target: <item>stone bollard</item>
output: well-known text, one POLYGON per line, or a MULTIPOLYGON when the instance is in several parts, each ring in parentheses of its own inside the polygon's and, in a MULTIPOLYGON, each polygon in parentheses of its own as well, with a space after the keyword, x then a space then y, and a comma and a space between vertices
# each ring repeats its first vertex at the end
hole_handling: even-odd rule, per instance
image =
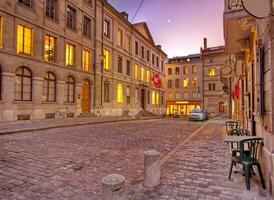
POLYGON ((117 174, 110 174, 102 179, 102 200, 124 200, 126 199, 125 186, 125 180, 124 176, 117 174))
POLYGON ((144 186, 147 187, 154 187, 159 185, 160 183, 160 153, 154 150, 149 150, 151 151, 145 151, 144 154, 145 158, 144 163, 144 186))

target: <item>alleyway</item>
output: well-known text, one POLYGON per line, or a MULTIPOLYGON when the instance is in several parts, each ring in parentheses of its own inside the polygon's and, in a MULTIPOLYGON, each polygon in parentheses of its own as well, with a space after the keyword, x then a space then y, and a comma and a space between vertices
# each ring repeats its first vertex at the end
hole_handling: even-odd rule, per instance
POLYGON ((163 165, 161 186, 152 190, 146 190, 141 185, 143 169, 143 151, 149 149, 155 149, 162 153, 160 157, 164 157, 198 129, 203 124, 184 121, 180 119, 168 119, 164 120, 154 120, 122 122, 51 129, 47 130, 12 134, 0 136, 0 199, 83 199, 89 199, 100 200, 101 178, 111 173, 118 173, 126 176, 129 198, 141 200, 152 199, 167 199, 171 200, 176 199, 265 199, 257 194, 257 187, 253 183, 251 192, 246 192, 243 177, 238 174, 232 174, 232 180, 227 180, 229 161, 229 148, 223 141, 224 132, 222 122, 210 121, 198 134, 181 146, 177 152, 163 165))

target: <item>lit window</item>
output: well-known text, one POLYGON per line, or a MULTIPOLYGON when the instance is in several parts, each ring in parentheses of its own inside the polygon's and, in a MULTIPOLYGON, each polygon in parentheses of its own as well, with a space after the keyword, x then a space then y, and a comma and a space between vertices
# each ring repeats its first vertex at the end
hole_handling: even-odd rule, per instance
POLYGON ((123 103, 123 85, 122 84, 118 84, 117 87, 117 103, 123 103))
POLYGON ((213 68, 209 69, 209 73, 208 71, 209 76, 215 76, 216 74, 215 70, 216 69, 213 68))
POLYGON ((159 105, 159 94, 160 93, 156 92, 156 98, 155 96, 156 100, 156 105, 159 105))
POLYGON ((66 45, 66 66, 73 66, 74 64, 74 50, 75 46, 68 43, 66 45))
POLYGON ((118 29, 117 36, 117 44, 121 47, 122 46, 123 36, 122 30, 118 29))
POLYGON ((110 54, 108 50, 104 49, 104 69, 109 70, 110 66, 109 65, 109 58, 110 60, 109 54, 110 54))
POLYGON ((128 85, 126 88, 126 100, 127 104, 130 104, 130 88, 128 85))
POLYGON ((3 42, 3 17, 0 16, 0 48, 2 48, 3 42))
POLYGON ((192 80, 192 85, 193 87, 197 87, 198 85, 197 78, 195 76, 192 80))
POLYGON ((184 78, 183 83, 184 88, 187 88, 189 83, 189 79, 185 79, 184 78))
POLYGON ((144 81, 145 75, 145 70, 142 66, 141 71, 141 80, 144 81))
POLYGON ((129 77, 131 73, 131 64, 129 59, 127 62, 127 68, 126 73, 129 77))
POLYGON ((32 50, 32 29, 26 27, 22 25, 17 25, 17 53, 24 53, 30 55, 32 50))
POLYGON ((155 95, 156 97, 155 92, 156 91, 152 91, 151 96, 151 101, 152 105, 155 105, 156 103, 155 95))
POLYGON ((135 64, 134 69, 134 76, 137 81, 138 79, 138 66, 139 65, 135 64))
POLYGON ((55 75, 51 72, 47 72, 44 77, 43 90, 43 100, 47 102, 55 102, 56 98, 56 80, 55 75))
POLYGON ((185 66, 183 68, 183 74, 188 74, 188 68, 189 67, 185 66))
POLYGON ((73 103, 75 99, 74 100, 75 94, 75 82, 73 77, 72 76, 68 76, 66 81, 65 94, 66 102, 68 102, 73 103))
POLYGON ((149 83, 151 79, 150 72, 151 71, 147 70, 147 82, 149 83))
POLYGON ((192 66, 192 73, 195 73, 193 74, 197 73, 197 66, 192 66))
POLYGON ((129 52, 130 50, 130 46, 131 48, 130 41, 130 36, 128 34, 126 37, 126 48, 129 52))
POLYGON ((16 75, 15 82, 15 100, 18 101, 31 101, 32 99, 32 76, 31 72, 28 68, 24 67, 20 67, 16 70, 15 75, 16 75))
POLYGON ((44 53, 44 60, 49 61, 55 61, 55 40, 57 40, 53 37, 48 35, 45 36, 44 53))
POLYGON ((89 71, 90 61, 90 52, 86 50, 83 50, 82 53, 82 67, 83 71, 89 72, 87 71, 89 71))

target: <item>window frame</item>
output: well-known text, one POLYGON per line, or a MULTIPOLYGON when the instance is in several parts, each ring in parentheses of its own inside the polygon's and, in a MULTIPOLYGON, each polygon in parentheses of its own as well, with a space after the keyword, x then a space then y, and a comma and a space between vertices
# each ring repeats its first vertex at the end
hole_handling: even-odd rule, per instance
POLYGON ((90 72, 90 65, 91 57, 91 53, 90 51, 86 49, 82 49, 82 70, 85 72, 90 72), (88 56, 87 58, 85 57, 88 56))
POLYGON ((91 37, 91 28, 92 30, 91 25, 92 27, 91 23, 91 19, 85 15, 83 17, 83 36, 84 36, 90 39, 91 37), (86 23, 87 22, 89 23, 86 23))
POLYGON ((54 36, 47 34, 44 37, 44 60, 48 62, 55 62, 56 60, 55 61, 56 57, 56 38, 54 36), (48 37, 49 45, 48 43, 49 48, 48 46, 48 51, 52 50, 51 49, 51 44, 50 39, 53 39, 54 41, 53 48, 52 52, 53 51, 52 55, 53 59, 52 60, 50 59, 47 60, 46 58, 46 54, 48 57, 49 58, 50 58, 50 53, 47 54, 49 55, 47 55, 46 50, 46 37, 48 37))
POLYGON ((45 11, 45 16, 55 21, 59 20, 58 19, 58 9, 57 0, 46 0, 45 11), (54 16, 50 15, 52 14, 52 5, 54 5, 54 16), (49 2, 49 6, 48 4, 49 2))
POLYGON ((65 58, 65 63, 67 67, 74 67, 75 63, 75 50, 76 46, 68 42, 67 41, 66 46, 65 51, 66 49, 65 58), (71 58, 72 58, 72 63, 70 63, 71 58), (71 51, 71 46, 73 51, 71 52, 71 51), (74 54, 71 56, 71 53, 74 54), (69 45, 69 48, 66 48, 68 47, 69 45), (66 54, 68 53, 69 55, 66 54), (69 49, 69 52, 68 50, 69 49))
POLYGON ((15 79, 15 101, 32 101, 32 85, 33 80, 32 75, 32 71, 27 67, 23 66, 16 68, 15 74, 16 80, 18 76, 20 79, 20 92, 19 90, 20 94, 20 98, 18 99, 17 100, 16 93, 17 93, 16 88, 16 86, 17 84, 15 79), (25 94, 24 87, 25 86, 24 83, 26 78, 29 79, 30 83, 29 89, 30 87, 29 95, 29 99, 24 99, 24 92, 25 94), (26 75, 25 76, 24 71, 28 71, 30 75, 26 75), (22 74, 18 74, 17 71, 21 70, 19 69, 22 69, 22 74))
POLYGON ((70 29, 76 31, 77 29, 77 9, 72 6, 69 4, 67 5, 66 14, 66 26, 70 29), (69 23, 71 20, 71 24, 69 23), (73 16, 71 15, 72 13, 73 15, 73 16))
POLYGON ((131 74, 131 64, 130 60, 127 60, 127 69, 126 73, 129 77, 131 74))
POLYGON ((25 2, 26 0, 17 0, 17 1, 19 4, 29 8, 33 8, 34 6, 34 1, 32 0, 27 0, 27 1, 31 2, 29 4, 31 5, 27 5, 25 2))
POLYGON ((104 37, 108 38, 109 40, 110 38, 110 20, 109 20, 105 18, 104 17, 103 28, 103 33, 104 37))
POLYGON ((110 102, 110 94, 109 96, 110 92, 109 83, 108 81, 104 81, 104 86, 103 84, 104 89, 103 93, 104 91, 104 102, 110 102))
POLYGON ((73 76, 69 75, 69 77, 68 75, 65 83, 66 84, 66 88, 65 88, 67 93, 66 94, 66 102, 69 103, 75 103, 75 80, 73 76), (71 95, 70 92, 70 88, 71 90, 70 86, 72 86, 72 96, 69 95, 71 95), (72 97, 72 100, 70 100, 70 97, 72 97))
POLYGON ((18 54, 29 55, 27 56, 32 56, 33 48, 33 29, 21 24, 17 24, 17 28, 16 45, 16 50, 18 54), (25 43, 26 43, 25 39, 26 41, 25 35, 26 29, 29 29, 30 33, 30 40, 29 38, 30 44, 30 52, 28 53, 27 54, 25 49, 26 47, 25 43), (23 29, 22 36, 22 51, 20 51, 18 46, 19 40, 18 41, 19 35, 18 36, 19 32, 19 29, 20 25, 23 29))
MULTIPOLYGON (((49 71, 50 72, 46 72, 45 75, 48 75, 46 76, 48 77, 44 76, 44 81, 48 82, 47 83, 46 91, 47 90, 45 97, 46 95, 46 100, 43 102, 56 102, 56 77, 54 73, 49 71), (50 95, 49 93, 50 89, 49 85, 50 87, 50 82, 54 82, 54 100, 49 100, 50 95), (50 79, 50 74, 53 75, 54 79, 50 79)), ((43 84, 43 86, 43 96, 44 94, 44 90, 45 88, 43 84)))

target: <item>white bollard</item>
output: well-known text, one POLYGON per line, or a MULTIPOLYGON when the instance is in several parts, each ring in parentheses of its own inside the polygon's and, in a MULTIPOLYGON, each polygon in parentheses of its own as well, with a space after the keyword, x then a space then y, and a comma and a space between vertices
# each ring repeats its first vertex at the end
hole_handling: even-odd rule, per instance
POLYGON ((102 200, 126 200, 125 185, 125 180, 124 176, 117 174, 110 174, 102 179, 102 200))
POLYGON ((149 150, 151 151, 145 151, 144 154, 145 158, 144 163, 144 186, 147 187, 154 187, 159 185, 160 183, 160 153, 154 150, 149 150))

